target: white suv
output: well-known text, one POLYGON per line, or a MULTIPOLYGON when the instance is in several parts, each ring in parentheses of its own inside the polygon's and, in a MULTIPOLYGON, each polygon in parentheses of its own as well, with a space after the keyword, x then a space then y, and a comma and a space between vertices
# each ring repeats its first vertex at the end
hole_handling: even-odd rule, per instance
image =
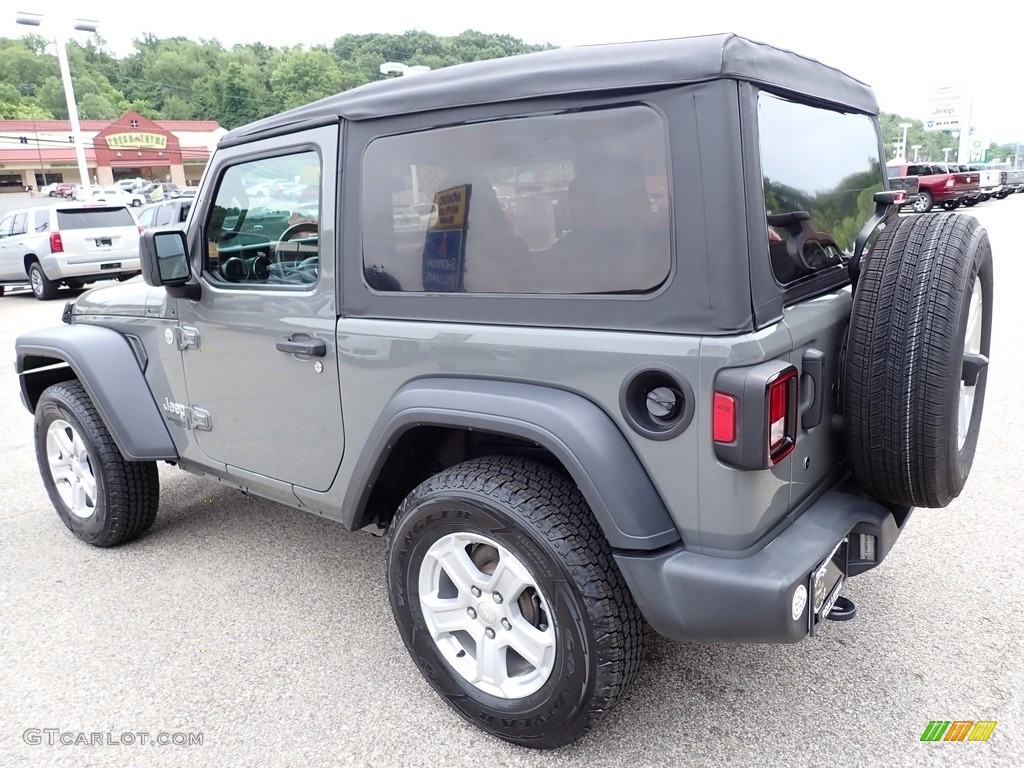
POLYGON ((74 199, 89 203, 100 202, 114 204, 122 204, 133 207, 139 207, 146 204, 147 200, 144 194, 129 191, 120 186, 115 185, 106 187, 91 187, 87 196, 84 189, 80 188, 75 192, 74 199))
POLYGON ((76 289, 102 279, 127 279, 140 273, 139 252, 139 229, 130 211, 123 205, 92 205, 67 204, 15 210, 0 220, 0 296, 7 285, 29 285, 38 300, 55 299, 60 283, 76 289))

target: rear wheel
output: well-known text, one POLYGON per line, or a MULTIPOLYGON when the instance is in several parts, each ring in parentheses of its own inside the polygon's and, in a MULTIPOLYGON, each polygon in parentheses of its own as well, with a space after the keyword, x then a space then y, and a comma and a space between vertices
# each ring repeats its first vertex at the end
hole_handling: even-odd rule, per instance
POLYGON ((64 525, 81 541, 99 547, 109 547, 129 541, 142 535, 154 522, 159 500, 159 479, 155 462, 134 462, 124 459, 83 387, 77 380, 51 386, 42 393, 36 408, 35 425, 35 444, 38 465, 49 497, 64 525))
POLYGON ((916 213, 926 213, 930 211, 934 204, 933 198, 931 194, 928 190, 919 190, 918 195, 911 207, 916 213))
POLYGON ((31 290, 38 300, 51 300, 57 297, 58 291, 58 284, 54 281, 49 280, 46 276, 38 262, 34 262, 30 265, 28 274, 31 290))
POLYGON ((432 687, 462 716, 487 732, 524 746, 550 749, 576 741, 602 719, 627 690, 640 668, 645 624, 613 559, 609 547, 576 485, 563 475, 533 461, 501 456, 466 461, 427 480, 406 497, 388 533, 388 586, 394 616, 410 654, 432 687))
POLYGON ((955 200, 951 201, 942 202, 941 206, 944 210, 948 211, 952 211, 958 208, 961 204, 961 200, 955 200))
POLYGON ((974 458, 984 402, 992 323, 993 273, 989 236, 972 215, 932 215, 899 220, 882 231, 864 264, 854 299, 848 342, 844 399, 846 419, 845 441, 852 468, 862 487, 881 501, 920 507, 945 507, 962 491, 974 458))

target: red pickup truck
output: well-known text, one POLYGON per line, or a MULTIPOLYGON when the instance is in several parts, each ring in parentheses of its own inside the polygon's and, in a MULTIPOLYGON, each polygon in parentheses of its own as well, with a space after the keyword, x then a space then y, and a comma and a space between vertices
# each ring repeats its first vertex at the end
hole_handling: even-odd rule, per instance
POLYGON ((947 210, 954 210, 965 200, 973 200, 980 195, 978 172, 952 172, 941 164, 929 163, 901 163, 897 162, 887 165, 887 175, 891 178, 906 176, 917 176, 919 180, 918 196, 911 205, 914 212, 922 213, 930 211, 934 205, 939 205, 947 210))

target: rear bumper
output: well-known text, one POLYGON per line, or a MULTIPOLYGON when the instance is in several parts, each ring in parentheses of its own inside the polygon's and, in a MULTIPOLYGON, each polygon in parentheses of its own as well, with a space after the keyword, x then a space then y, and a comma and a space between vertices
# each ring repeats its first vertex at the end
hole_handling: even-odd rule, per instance
MULTIPOLYGON (((831 554, 839 542, 850 537, 849 576, 874 568, 888 553, 902 531, 892 510, 864 496, 829 490, 788 527, 758 552, 743 558, 712 557, 674 547, 649 554, 633 552, 615 554, 615 558, 645 618, 657 632, 672 639, 711 642, 783 643, 799 641, 812 630, 812 617, 810 605, 793 618, 793 595, 802 584, 807 588, 812 572, 831 554), (876 537, 874 561, 858 560, 860 533, 876 537)), ((897 511, 904 525, 910 510, 897 511)))
POLYGON ((112 277, 120 274, 141 272, 140 259, 138 255, 122 256, 113 254, 100 258, 62 255, 58 256, 54 255, 45 256, 40 259, 40 265, 49 280, 56 280, 93 276, 99 278, 108 276, 112 277))

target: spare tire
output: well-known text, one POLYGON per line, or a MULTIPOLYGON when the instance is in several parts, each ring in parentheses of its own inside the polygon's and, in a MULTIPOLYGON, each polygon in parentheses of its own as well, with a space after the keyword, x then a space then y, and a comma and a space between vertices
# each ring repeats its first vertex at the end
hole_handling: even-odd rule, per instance
POLYGON ((930 214, 897 220, 882 231, 863 263, 855 294, 848 337, 844 380, 845 448, 855 476, 866 491, 882 502, 922 507, 944 507, 959 495, 967 479, 975 453, 984 401, 992 321, 993 273, 989 236, 973 216, 962 214, 930 214))

